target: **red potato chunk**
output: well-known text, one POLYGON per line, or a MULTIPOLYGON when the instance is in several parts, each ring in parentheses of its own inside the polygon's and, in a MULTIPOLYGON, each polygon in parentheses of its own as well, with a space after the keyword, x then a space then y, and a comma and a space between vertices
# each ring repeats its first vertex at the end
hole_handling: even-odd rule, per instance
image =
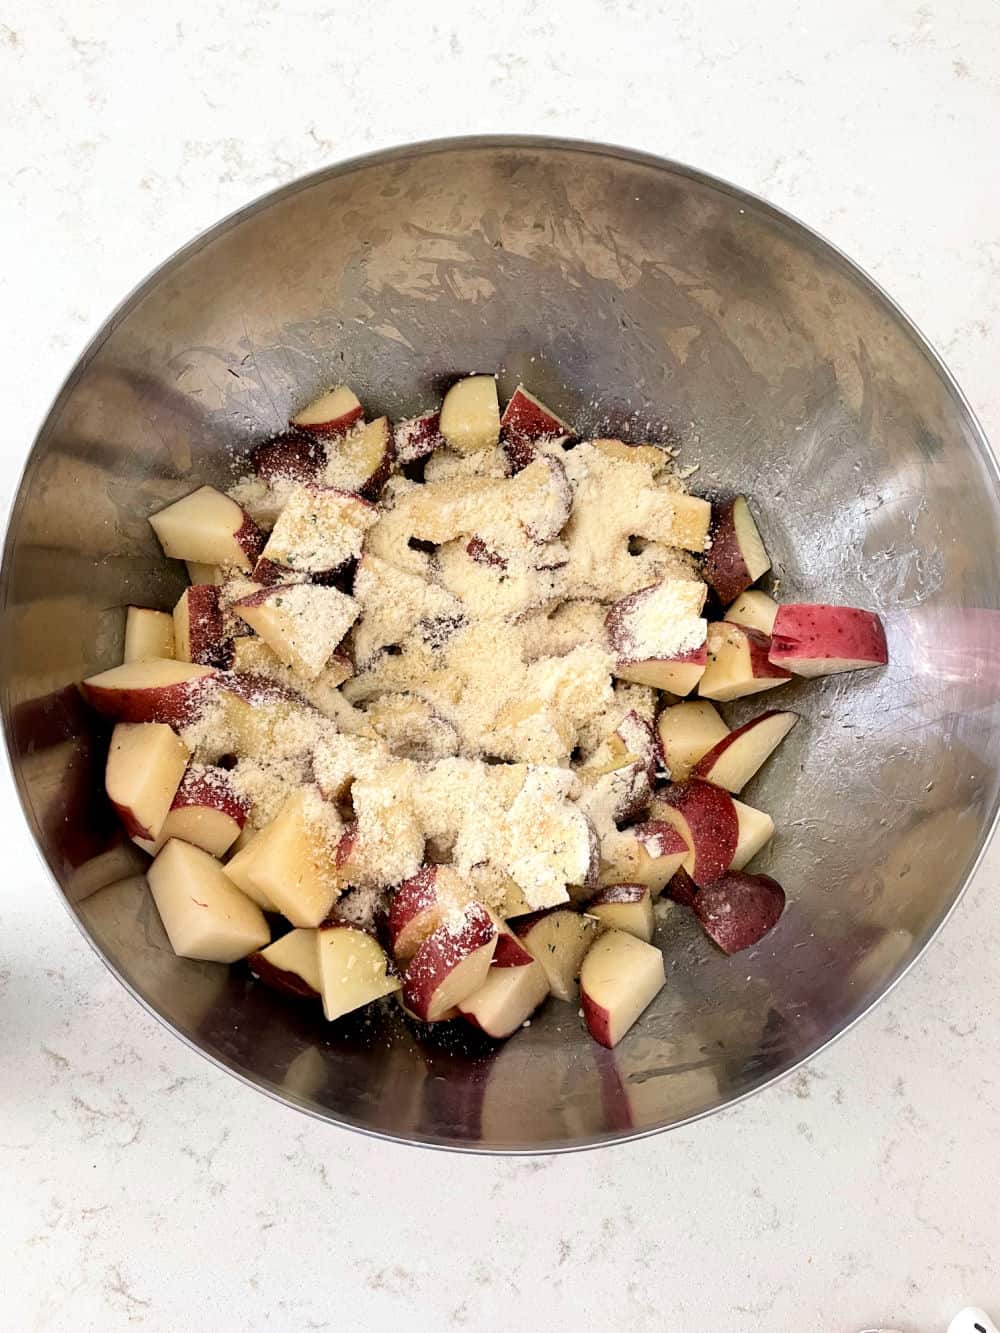
POLYGON ((339 385, 326 391, 291 418, 291 425, 296 428, 324 436, 341 434, 362 417, 363 413, 362 405, 353 391, 347 385, 339 385))
POLYGON ((323 924, 318 933, 318 945, 322 997, 325 1017, 330 1022, 400 989, 400 979, 396 976, 384 951, 373 936, 353 926, 343 923, 323 924))
POLYGON ((665 985, 664 963, 660 950, 624 931, 611 929, 596 942, 583 962, 580 980, 581 1002, 588 1031, 595 1040, 609 1048, 616 1046, 665 985))
POLYGON ((264 534, 236 502, 213 487, 206 485, 152 515, 149 520, 166 555, 177 559, 250 571, 264 544, 264 534))
POLYGON ((297 998, 320 999, 322 984, 317 931, 313 929, 295 929, 260 951, 249 955, 248 964, 253 974, 266 985, 282 993, 297 998))
POLYGON ((694 911, 707 934, 724 953, 731 954, 750 948, 772 929, 782 914, 785 904, 785 893, 776 881, 765 875, 756 875, 733 871, 700 890, 693 902, 694 911))
POLYGON ((130 837, 155 839, 161 830, 187 766, 189 756, 187 748, 168 725, 155 723, 118 723, 112 734, 106 767, 105 784, 108 796, 130 837))
POLYGON ((223 963, 232 963, 264 947, 270 941, 270 931, 259 907, 237 889, 216 860, 201 849, 173 838, 163 849, 147 871, 150 889, 172 947, 179 956, 223 963))
POLYGON ((745 498, 739 496, 732 500, 713 505, 709 536, 710 540, 704 563, 705 576, 723 603, 730 603, 770 569, 770 560, 745 498))
POLYGON ((440 414, 440 432, 449 447, 463 454, 474 453, 498 445, 500 431, 500 418, 495 377, 489 375, 475 375, 459 381, 445 395, 440 414))
POLYGON ((128 606, 126 613, 123 662, 128 663, 153 660, 158 658, 171 659, 175 657, 173 617, 167 612, 133 606, 128 606))
POLYGON ((888 653, 884 629, 878 615, 856 608, 815 604, 789 604, 778 607, 768 658, 778 669, 787 669, 800 676, 813 677, 887 665, 888 653))

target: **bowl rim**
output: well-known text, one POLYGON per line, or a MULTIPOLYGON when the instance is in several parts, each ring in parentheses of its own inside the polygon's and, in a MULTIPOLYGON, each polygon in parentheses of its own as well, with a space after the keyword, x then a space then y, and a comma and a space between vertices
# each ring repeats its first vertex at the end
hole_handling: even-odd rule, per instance
MULTIPOLYGON (((0 616, 8 611, 13 538, 26 497, 25 484, 48 426, 107 339, 153 288, 194 254, 260 212, 323 181, 407 159, 457 151, 533 150, 577 153, 619 161, 687 179, 753 205, 756 210, 807 235, 850 273, 904 330, 941 379, 967 420, 973 449, 992 483, 996 502, 1000 508, 1000 463, 974 410, 947 363, 912 318, 866 270, 818 230, 754 192, 687 163, 627 146, 571 137, 535 135, 477 134, 407 142, 342 159, 300 175, 234 209, 173 251, 128 291, 85 345, 54 396, 37 429, 18 476, 6 520, 0 575, 0 616)), ((980 839, 956 894, 913 956, 891 981, 845 1024, 780 1071, 729 1100, 671 1122, 637 1130, 599 1134, 537 1146, 529 1144, 494 1145, 376 1129, 345 1116, 324 1111, 268 1080, 247 1074, 229 1059, 212 1053, 178 1028, 141 994, 98 945, 44 853, 36 819, 13 756, 9 692, 5 687, 0 695, 6 765, 38 855, 64 907, 97 957, 131 996, 170 1033, 212 1065, 253 1090, 326 1124, 392 1143, 479 1156, 549 1156, 635 1142, 690 1125, 739 1104, 787 1079, 858 1026, 925 956, 958 907, 981 866, 1000 822, 1000 795, 980 831, 980 839)))

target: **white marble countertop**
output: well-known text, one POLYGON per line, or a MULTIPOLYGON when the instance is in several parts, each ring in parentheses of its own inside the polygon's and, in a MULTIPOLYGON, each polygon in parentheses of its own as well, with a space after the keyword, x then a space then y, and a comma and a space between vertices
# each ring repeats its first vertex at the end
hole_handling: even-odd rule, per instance
MULTIPOLYGON (((244 1088, 184 1048, 131 1000, 82 942, 41 869, 5 777, 0 802, 5 889, 0 900, 0 1282, 9 1330, 327 1329, 546 1329, 571 1320, 581 1330, 855 1330, 882 1322, 910 1333, 936 1333, 968 1301, 1000 1309, 992 1179, 1000 1140, 1000 1037, 995 1019, 997 846, 943 937, 885 1004, 840 1044, 781 1085, 710 1121, 635 1145, 565 1158, 477 1160, 392 1147, 314 1123, 244 1088)), ((0 376, 6 426, 0 446, 0 503, 9 504, 33 430, 80 347, 130 286, 189 236, 259 193, 331 160, 399 141, 474 131, 544 132, 622 142, 697 164, 783 204, 850 252, 896 296, 947 357, 991 434, 1000 439, 1000 184, 993 152, 1000 127, 1000 31, 995 0, 873 0, 683 3, 678 0, 511 0, 507 5, 283 0, 179 0, 158 8, 119 0, 9 0, 0 13, 0 169, 2 173, 0 304, 8 330, 0 376)))

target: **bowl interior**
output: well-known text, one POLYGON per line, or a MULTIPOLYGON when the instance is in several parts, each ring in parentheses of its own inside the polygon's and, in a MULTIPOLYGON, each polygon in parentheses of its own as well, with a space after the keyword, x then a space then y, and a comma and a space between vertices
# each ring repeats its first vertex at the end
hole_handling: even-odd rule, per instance
POLYGON ((113 317, 71 375, 37 441, 11 518, 2 581, 2 706, 16 779, 41 848, 86 934, 135 993, 189 1042, 253 1083, 332 1120, 405 1139, 470 1148, 546 1150, 643 1133, 713 1109, 765 1084, 840 1032, 887 988, 925 944, 955 901, 983 845, 997 805, 998 485, 983 441, 955 386, 909 324, 850 263, 793 221, 727 185, 649 158, 569 143, 477 141, 404 149, 335 168, 273 195, 210 232, 164 266, 113 317), (392 1016, 328 1026, 312 1013, 274 998, 240 971, 174 958, 143 884, 143 857, 121 841, 100 794, 106 733, 80 704, 72 682, 119 661, 125 605, 172 606, 185 580, 161 558, 145 516, 205 480, 228 480, 235 455, 282 425, 296 405, 334 381, 351 382, 370 411, 397 415, 430 406, 455 374, 499 368, 503 392, 522 380, 583 432, 676 443, 700 493, 743 490, 755 498, 781 598, 867 605, 886 618, 892 661, 888 670, 787 687, 781 696, 804 720, 743 798, 772 812, 780 832, 760 865, 785 883, 791 903, 779 926, 752 954, 723 958, 679 908, 663 930, 669 983, 641 1024, 614 1053, 589 1041, 573 1007, 552 1001, 526 1032, 494 1051, 445 1031, 420 1040, 392 1016))

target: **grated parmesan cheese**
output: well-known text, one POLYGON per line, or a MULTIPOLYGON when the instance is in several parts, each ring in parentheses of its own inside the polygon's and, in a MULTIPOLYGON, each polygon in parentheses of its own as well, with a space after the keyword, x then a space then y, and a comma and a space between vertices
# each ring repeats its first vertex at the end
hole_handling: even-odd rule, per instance
MULTIPOLYGON (((675 656, 704 641, 704 588, 694 556, 705 549, 709 506, 687 495, 666 451, 602 440, 568 448, 566 439, 546 440, 514 475, 503 447, 464 457, 442 447, 427 456, 423 484, 391 475, 376 506, 346 491, 374 475, 387 425, 382 418, 328 445, 322 486, 244 477, 230 492, 262 526, 273 528, 263 556, 295 577, 324 574, 358 560, 352 593, 300 580, 264 590, 246 579, 229 579, 219 595, 229 634, 238 636, 233 667, 182 733, 199 765, 235 756, 225 780, 251 808, 250 825, 264 828, 297 792, 346 885, 336 915, 370 929, 394 886, 417 871, 428 857, 452 864, 476 899, 499 911, 536 909, 567 901, 568 887, 591 883, 599 867, 600 840, 615 837, 619 812, 641 804, 648 789, 648 726, 656 711, 656 691, 612 679, 616 656, 675 656), (605 748, 614 734, 622 756, 605 748)), ((466 919, 458 903, 447 921, 458 932, 466 919)))
POLYGON ((609 626, 613 645, 621 661, 641 661, 674 658, 701 647, 705 642, 708 623, 700 614, 705 602, 706 589, 703 584, 687 580, 667 580, 635 593, 615 605, 609 615, 609 626))

